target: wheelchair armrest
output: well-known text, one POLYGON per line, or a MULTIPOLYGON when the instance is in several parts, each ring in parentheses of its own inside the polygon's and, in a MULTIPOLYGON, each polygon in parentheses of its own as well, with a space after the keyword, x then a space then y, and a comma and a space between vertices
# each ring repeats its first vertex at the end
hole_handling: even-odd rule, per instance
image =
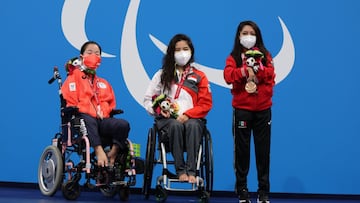
POLYGON ((61 109, 61 114, 62 124, 64 124, 70 121, 74 116, 78 115, 79 111, 78 113, 78 107, 74 106, 69 106, 71 107, 65 107, 61 109))
POLYGON ((124 111, 120 109, 113 109, 110 113, 110 117, 113 117, 115 115, 124 113, 124 111))
POLYGON ((74 115, 78 113, 79 108, 75 106, 68 106, 70 107, 66 107, 61 110, 64 115, 74 115))

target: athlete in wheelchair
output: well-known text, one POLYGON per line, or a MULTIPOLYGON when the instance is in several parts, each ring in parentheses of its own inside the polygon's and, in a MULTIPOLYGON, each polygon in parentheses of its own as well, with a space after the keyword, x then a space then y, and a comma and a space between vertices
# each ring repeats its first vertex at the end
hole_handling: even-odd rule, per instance
POLYGON ((115 97, 111 85, 104 79, 97 76, 96 72, 101 60, 101 48, 95 41, 88 41, 82 47, 80 51, 80 58, 75 58, 69 61, 66 67, 68 74, 67 78, 62 85, 60 74, 56 68, 54 71, 54 77, 48 82, 51 83, 57 78, 60 90, 62 129, 61 133, 57 133, 52 144, 45 149, 40 160, 38 172, 39 188, 44 195, 53 196, 62 182, 62 191, 65 198, 71 200, 77 199, 80 194, 80 187, 79 182, 81 178, 81 174, 85 173, 86 186, 90 188, 99 187, 102 193, 106 196, 114 196, 118 191, 121 200, 127 200, 129 193, 129 186, 135 185, 136 181, 135 161, 133 145, 128 137, 130 126, 126 120, 114 117, 115 114, 122 113, 122 110, 115 110, 115 97), (77 154, 78 165, 74 159, 73 153, 77 154))
POLYGON ((165 201, 167 197, 167 191, 180 190, 170 186, 172 182, 183 183, 187 183, 191 185, 190 189, 181 188, 182 191, 200 191, 200 200, 207 202, 209 195, 208 191, 212 190, 212 148, 210 134, 206 127, 206 122, 205 118, 212 107, 212 97, 208 80, 205 74, 191 65, 194 60, 194 48, 190 38, 182 34, 178 34, 173 37, 168 46, 167 52, 163 59, 163 64, 162 69, 155 73, 145 94, 144 102, 144 106, 148 113, 154 116, 155 120, 154 125, 149 131, 144 175, 143 192, 146 198, 149 198, 153 168, 155 164, 160 163, 163 165, 163 175, 158 177, 156 189, 156 198, 160 201, 165 201), (176 174, 171 173, 168 169, 167 164, 174 164, 176 174), (171 152, 174 162, 167 161, 166 152, 171 152), (160 155, 158 159, 155 157, 156 146, 160 155), (156 145, 156 138, 159 142, 157 147, 156 145), (207 182, 205 190, 204 179, 207 182), (186 161, 183 159, 186 153, 186 161), (210 164, 207 168, 205 164, 210 164))

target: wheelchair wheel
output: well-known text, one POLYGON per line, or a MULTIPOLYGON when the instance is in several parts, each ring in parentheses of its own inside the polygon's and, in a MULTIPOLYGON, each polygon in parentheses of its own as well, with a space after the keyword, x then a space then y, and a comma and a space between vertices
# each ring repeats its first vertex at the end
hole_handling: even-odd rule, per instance
POLYGON ((200 194, 199 198, 199 202, 202 203, 208 203, 209 202, 210 194, 206 191, 202 191, 200 194))
POLYGON ((114 186, 103 186, 99 188, 101 192, 105 197, 109 197, 111 198, 115 196, 117 192, 118 188, 114 186))
POLYGON ((128 186, 123 186, 125 187, 121 187, 119 191, 119 196, 121 201, 128 201, 130 194, 130 190, 128 186))
POLYGON ((145 196, 145 199, 149 199, 150 192, 152 179, 154 163, 155 161, 155 155, 156 137, 156 133, 155 128, 151 128, 148 133, 147 147, 145 165, 144 169, 144 173, 143 178, 144 176, 143 185, 143 191, 142 191, 145 196))
POLYGON ((159 185, 157 185, 156 188, 155 193, 156 201, 162 203, 164 203, 166 201, 167 197, 168 197, 167 192, 164 188, 159 185))
POLYGON ((78 182, 72 181, 68 181, 62 185, 62 193, 64 197, 68 200, 76 200, 80 195, 80 186, 78 182))
POLYGON ((204 149, 205 153, 204 158, 205 159, 204 162, 203 170, 202 170, 205 176, 205 190, 210 193, 212 192, 213 188, 213 177, 214 173, 213 168, 214 170, 213 161, 213 154, 212 141, 210 133, 206 128, 206 133, 204 143, 204 149))
POLYGON ((49 145, 51 146, 46 147, 41 156, 38 168, 38 183, 40 190, 43 195, 49 196, 53 196, 56 192, 60 185, 63 179, 63 175, 64 165, 62 155, 59 149, 55 146, 49 145))

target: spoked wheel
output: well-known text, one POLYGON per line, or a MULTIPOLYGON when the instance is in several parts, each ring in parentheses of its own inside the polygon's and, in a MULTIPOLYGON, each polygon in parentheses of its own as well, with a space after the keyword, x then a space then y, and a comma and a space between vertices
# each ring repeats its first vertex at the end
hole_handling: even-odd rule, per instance
POLYGON ((48 196, 52 196, 55 194, 63 179, 63 173, 64 167, 63 169, 64 164, 63 162, 62 155, 59 149, 55 146, 49 145, 51 146, 46 147, 41 156, 38 168, 38 183, 40 190, 42 194, 48 196))
POLYGON ((211 193, 213 190, 213 177, 214 173, 213 168, 214 170, 213 161, 213 154, 212 141, 210 133, 206 128, 206 133, 204 143, 204 149, 205 153, 203 170, 205 177, 205 190, 209 193, 211 193))
POLYGON ((158 185, 156 187, 155 193, 155 197, 157 202, 163 203, 166 201, 168 194, 167 196, 167 192, 162 186, 158 185))
POLYGON ((62 192, 64 197, 68 200, 76 200, 80 195, 80 186, 78 182, 72 181, 68 181, 62 185, 62 192))
POLYGON ((123 186, 125 187, 121 187, 119 191, 119 196, 121 201, 128 201, 130 194, 130 190, 128 186, 123 186))
POLYGON ((100 190, 102 194, 106 197, 110 197, 111 198, 115 196, 118 190, 118 187, 114 186, 102 186, 101 188, 100 186, 100 190))
POLYGON ((145 164, 144 169, 144 173, 143 178, 144 176, 142 192, 145 196, 145 199, 149 199, 151 186, 153 171, 154 164, 155 160, 155 152, 156 138, 156 134, 155 127, 154 127, 149 130, 148 135, 145 164))
POLYGON ((202 191, 200 194, 199 198, 199 202, 202 203, 208 203, 209 202, 210 194, 206 191, 202 191))

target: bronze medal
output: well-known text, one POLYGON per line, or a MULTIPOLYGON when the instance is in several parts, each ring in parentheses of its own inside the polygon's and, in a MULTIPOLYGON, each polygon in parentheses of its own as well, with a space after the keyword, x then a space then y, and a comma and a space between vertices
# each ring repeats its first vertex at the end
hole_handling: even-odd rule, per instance
POLYGON ((245 86, 245 90, 249 93, 255 93, 257 89, 257 87, 256 83, 252 81, 248 81, 245 86))

